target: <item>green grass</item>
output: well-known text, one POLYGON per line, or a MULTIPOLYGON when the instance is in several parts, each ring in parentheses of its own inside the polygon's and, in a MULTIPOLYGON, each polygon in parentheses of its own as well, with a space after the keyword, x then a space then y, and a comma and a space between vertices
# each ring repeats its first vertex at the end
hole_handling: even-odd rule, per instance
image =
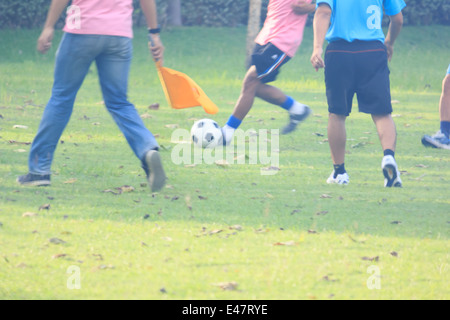
MULTIPOLYGON (((212 118, 199 109, 173 110, 168 108, 145 43, 145 30, 136 30, 134 59, 130 79, 129 97, 141 114, 152 115, 144 120, 163 147, 162 154, 169 181, 163 192, 151 195, 139 164, 103 105, 94 66, 78 95, 73 115, 55 155, 51 188, 22 188, 14 182, 17 176, 26 172, 28 151, 50 92, 55 50, 61 34, 57 34, 52 52, 43 56, 34 51, 38 31, 0 31, 0 299, 288 299, 449 299, 449 204, 450 160, 448 152, 423 148, 420 142, 421 135, 436 132, 439 126, 438 105, 442 79, 448 66, 450 28, 441 26, 405 28, 399 38, 391 68, 392 93, 399 136, 397 158, 403 174, 404 189, 384 189, 380 166, 382 154, 375 128, 368 116, 354 112, 348 120, 348 151, 346 166, 351 177, 351 184, 345 187, 329 186, 325 181, 332 169, 326 136, 326 132, 327 112, 322 73, 316 73, 308 62, 312 45, 311 28, 306 30, 304 42, 298 54, 281 73, 277 86, 314 109, 314 115, 294 134, 280 137, 280 171, 274 176, 260 176, 261 165, 200 165, 189 167, 172 163, 171 123, 189 130, 195 118, 210 117, 223 124, 228 117, 239 94, 244 73, 245 29, 175 28, 163 34, 166 50, 165 65, 189 74, 220 107, 220 112, 212 118), (80 267, 81 290, 70 290, 67 286, 70 266, 80 267), (368 290, 369 266, 380 268, 381 290, 368 290), (134 187, 134 191, 117 194, 108 191, 126 185, 134 187), (235 290, 224 290, 217 284, 236 282, 235 290), (154 112, 146 107, 156 102, 162 107, 154 112), (64 243, 53 244, 51 238, 63 239, 64 243), (29 129, 17 129, 13 125, 25 125, 29 129), (24 217, 27 211, 37 215, 24 217), (39 207, 50 204, 48 211, 39 207)), ((243 126, 243 130, 278 129, 286 123, 286 113, 257 100, 243 126)))

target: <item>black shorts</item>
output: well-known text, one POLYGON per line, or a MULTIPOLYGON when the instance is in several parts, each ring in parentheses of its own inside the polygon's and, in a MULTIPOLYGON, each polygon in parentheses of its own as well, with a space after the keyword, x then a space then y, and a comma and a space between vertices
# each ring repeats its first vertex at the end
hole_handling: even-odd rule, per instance
POLYGON ((352 110, 352 104, 354 96, 356 93, 360 112, 376 115, 384 115, 392 113, 389 72, 386 47, 379 41, 355 41, 351 43, 346 41, 336 41, 329 44, 326 50, 325 57, 325 78, 327 99, 330 113, 348 116, 352 110))
POLYGON ((289 61, 290 57, 272 44, 268 43, 269 44, 262 46, 256 43, 252 56, 252 60, 251 64, 255 66, 257 70, 259 80, 264 83, 275 81, 280 69, 280 67, 289 61))

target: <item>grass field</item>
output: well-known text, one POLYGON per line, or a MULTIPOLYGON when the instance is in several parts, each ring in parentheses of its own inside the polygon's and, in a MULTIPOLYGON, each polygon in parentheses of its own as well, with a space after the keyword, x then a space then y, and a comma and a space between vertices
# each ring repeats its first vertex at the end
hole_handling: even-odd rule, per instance
MULTIPOLYGON (((190 129, 195 119, 209 117, 224 125, 239 94, 244 73, 245 29, 215 29, 185 28, 168 30, 163 33, 166 50, 165 65, 189 74, 219 106, 220 112, 214 116, 207 116, 201 108, 171 110, 167 105, 145 42, 145 30, 136 30, 134 59, 130 79, 129 97, 152 132, 157 135, 169 181, 163 192, 153 194, 148 190, 143 171, 103 105, 94 66, 87 77, 77 99, 72 119, 63 135, 54 158, 52 186, 47 188, 22 188, 15 183, 16 176, 27 172, 28 152, 51 88, 54 57, 60 32, 50 53, 44 56, 35 52, 35 44, 39 31, 0 31, 0 299, 124 299, 181 300, 264 299, 271 300, 336 299, 449 299, 450 154, 444 150, 425 149, 420 142, 422 135, 435 133, 439 128, 438 105, 442 80, 449 64, 450 26, 406 27, 398 40, 391 68, 392 95, 398 132, 397 160, 402 171, 404 187, 400 189, 384 189, 381 168, 382 152, 374 126, 368 116, 354 112, 348 120, 348 140, 346 166, 351 179, 350 186, 328 186, 325 181, 332 169, 326 136, 327 110, 322 72, 316 73, 308 62, 312 47, 312 30, 308 27, 300 52, 283 70, 277 85, 288 94, 312 107, 314 114, 299 130, 289 136, 270 136, 279 140, 279 170, 273 175, 261 175, 262 164, 200 165, 177 165, 172 162, 172 152, 177 145, 170 140, 174 128, 190 129), (152 103, 160 103, 160 110, 148 109, 152 103), (370 283, 380 286, 370 289, 370 283)), ((288 120, 285 112, 257 100, 254 107, 241 127, 245 130, 279 129, 288 120)))

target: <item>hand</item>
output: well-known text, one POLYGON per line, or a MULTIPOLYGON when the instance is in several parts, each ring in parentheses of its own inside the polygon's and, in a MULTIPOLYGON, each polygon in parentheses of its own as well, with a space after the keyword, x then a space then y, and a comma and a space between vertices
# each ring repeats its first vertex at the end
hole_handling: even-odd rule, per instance
POLYGON ((150 35, 152 40, 149 44, 149 48, 154 60, 160 62, 160 63, 162 67, 163 63, 164 53, 165 49, 159 36, 154 34, 150 35))
POLYGON ((390 43, 386 41, 385 44, 387 51, 388 61, 391 62, 394 50, 393 45, 390 43))
POLYGON ((325 68, 325 64, 323 58, 322 60, 323 49, 321 48, 319 49, 315 49, 311 57, 311 61, 310 59, 312 65, 316 70, 317 71, 321 68, 325 68))
POLYGON ((291 5, 293 10, 295 14, 299 15, 303 15, 308 14, 314 11, 315 9, 315 5, 310 3, 310 1, 308 2, 304 0, 297 0, 296 2, 291 5))
POLYGON ((38 39, 37 45, 37 49, 40 53, 44 54, 51 48, 54 35, 54 28, 44 28, 39 38, 38 39))

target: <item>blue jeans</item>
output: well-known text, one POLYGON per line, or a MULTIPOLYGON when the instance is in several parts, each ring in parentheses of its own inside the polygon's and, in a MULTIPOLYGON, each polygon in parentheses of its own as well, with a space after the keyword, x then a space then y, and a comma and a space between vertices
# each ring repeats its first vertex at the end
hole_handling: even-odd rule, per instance
POLYGON ((33 142, 29 157, 29 172, 35 174, 51 174, 51 167, 53 156, 59 140, 71 116, 76 95, 91 65, 95 61, 98 71, 99 79, 104 101, 107 109, 124 135, 131 148, 137 157, 142 160, 147 152, 158 147, 155 137, 145 126, 136 109, 127 99, 128 78, 132 56, 132 39, 123 37, 96 35, 80 35, 65 33, 57 50, 52 95, 44 111, 38 132, 33 142))

